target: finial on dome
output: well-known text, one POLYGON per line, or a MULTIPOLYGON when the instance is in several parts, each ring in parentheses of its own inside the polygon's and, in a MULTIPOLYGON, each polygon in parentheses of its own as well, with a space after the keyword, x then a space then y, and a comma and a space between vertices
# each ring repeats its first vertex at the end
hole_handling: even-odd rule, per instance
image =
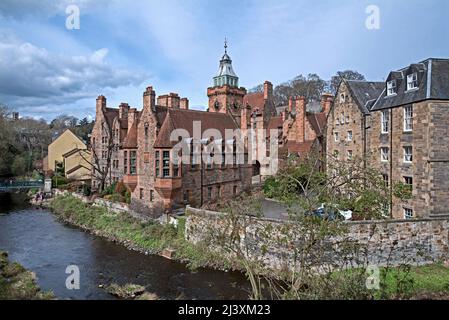
POLYGON ((225 51, 225 55, 227 52, 228 42, 226 37, 225 38, 224 45, 225 51))

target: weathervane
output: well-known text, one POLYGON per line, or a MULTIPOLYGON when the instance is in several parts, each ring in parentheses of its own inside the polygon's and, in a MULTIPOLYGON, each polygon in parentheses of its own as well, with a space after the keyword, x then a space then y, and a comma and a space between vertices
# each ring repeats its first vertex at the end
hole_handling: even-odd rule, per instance
POLYGON ((227 53, 228 42, 226 36, 225 38, 224 45, 226 55, 227 53))

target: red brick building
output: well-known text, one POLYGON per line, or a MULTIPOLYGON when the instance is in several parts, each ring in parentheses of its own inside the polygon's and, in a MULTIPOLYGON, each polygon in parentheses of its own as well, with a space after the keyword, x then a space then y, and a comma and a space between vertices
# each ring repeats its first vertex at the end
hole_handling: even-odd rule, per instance
MULTIPOLYGON (((288 110, 277 116, 273 96, 273 85, 267 81, 263 84, 263 92, 247 93, 246 89, 239 86, 239 79, 233 69, 232 62, 225 44, 225 52, 220 61, 218 74, 213 78, 213 86, 207 89, 209 101, 207 111, 189 110, 189 100, 173 93, 157 97, 151 85, 143 94, 143 108, 139 111, 123 102, 117 109, 107 107, 105 96, 98 96, 96 110, 96 120, 92 135, 92 148, 98 156, 102 168, 109 168, 107 184, 122 181, 132 190, 132 205, 135 210, 156 213, 188 204, 198 207, 221 198, 232 197, 251 188, 253 174, 265 176, 273 173, 276 154, 267 149, 269 134, 265 129, 279 129, 281 144, 286 145, 291 152, 308 152, 314 142, 321 137, 321 129, 325 120, 324 113, 313 114, 307 113, 304 99, 291 98, 288 110), (251 137, 249 129, 261 129, 262 135, 260 140, 251 137), (108 150, 112 142, 113 147, 108 150)), ((322 106, 328 111, 331 100, 327 98, 322 106)), ((98 182, 93 178, 93 188, 98 187, 98 182)))

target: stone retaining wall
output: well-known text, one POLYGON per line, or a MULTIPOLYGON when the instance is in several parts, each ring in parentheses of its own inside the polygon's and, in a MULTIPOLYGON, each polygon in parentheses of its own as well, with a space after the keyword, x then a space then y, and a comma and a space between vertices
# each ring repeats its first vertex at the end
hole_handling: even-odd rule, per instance
MULTIPOLYGON (((356 244, 365 250, 366 254, 363 255, 366 264, 373 264, 378 266, 408 264, 419 265, 428 264, 447 259, 449 251, 448 247, 449 223, 447 219, 437 219, 401 220, 350 222, 344 222, 348 228, 344 239, 356 244)), ((292 254, 293 250, 272 240, 282 234, 282 228, 287 222, 278 220, 262 218, 255 218, 254 222, 244 230, 240 230, 240 234, 245 236, 243 240, 248 248, 252 248, 250 254, 263 255, 262 259, 267 266, 278 269, 288 267, 293 259, 292 254), (260 235, 267 231, 267 226, 271 226, 270 241, 260 235), (259 249, 263 247, 263 252, 259 249)), ((210 232, 218 233, 223 230, 224 213, 197 209, 188 207, 186 211, 187 215, 185 236, 188 241, 195 243, 202 241, 210 241, 210 232)), ((337 259, 341 259, 341 255, 337 257, 338 243, 342 243, 342 237, 327 239, 329 251, 324 255, 327 262, 331 263, 337 259)))
POLYGON ((150 219, 150 217, 140 214, 130 209, 129 205, 125 203, 115 202, 99 198, 92 199, 91 197, 85 196, 81 194, 64 190, 64 191, 55 188, 54 193, 55 196, 64 195, 70 195, 80 200, 84 203, 106 208, 110 211, 116 213, 127 213, 134 217, 145 221, 150 219))

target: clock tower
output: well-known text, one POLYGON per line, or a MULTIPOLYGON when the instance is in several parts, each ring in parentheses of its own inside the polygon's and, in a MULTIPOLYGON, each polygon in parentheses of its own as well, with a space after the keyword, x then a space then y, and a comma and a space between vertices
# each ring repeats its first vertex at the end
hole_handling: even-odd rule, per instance
POLYGON ((207 88, 207 94, 209 99, 208 108, 209 106, 208 112, 225 113, 232 114, 238 124, 240 123, 241 111, 243 108, 243 99, 246 94, 246 89, 242 87, 239 89, 239 79, 232 67, 232 61, 227 52, 228 45, 226 39, 224 47, 225 52, 220 61, 218 74, 213 79, 213 87, 207 88))

